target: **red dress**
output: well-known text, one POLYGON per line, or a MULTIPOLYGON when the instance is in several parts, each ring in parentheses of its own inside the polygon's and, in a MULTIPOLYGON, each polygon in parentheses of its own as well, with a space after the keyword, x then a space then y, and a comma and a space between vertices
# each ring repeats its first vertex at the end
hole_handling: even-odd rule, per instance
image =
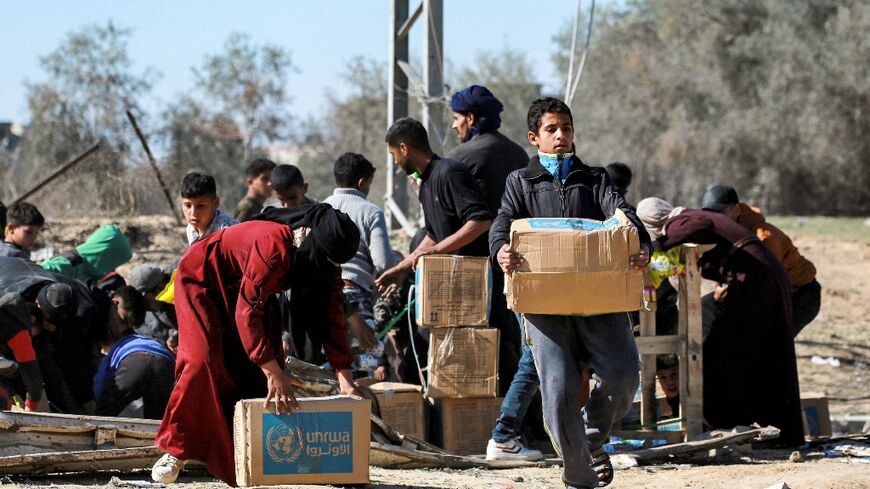
MULTIPOLYGON (((236 486, 234 466, 231 422, 233 405, 240 399, 265 396, 267 392, 265 377, 259 366, 273 359, 283 366, 281 327, 274 295, 288 288, 291 267, 295 253, 292 230, 287 225, 266 221, 250 221, 217 232, 193 244, 181 260, 176 274, 175 301, 179 330, 179 348, 176 363, 176 382, 155 441, 161 450, 183 460, 197 460, 205 463, 209 472, 230 485, 236 486)), ((337 267, 328 305, 328 324, 313 333, 321 339, 328 358, 336 370, 350 368, 352 360, 349 350, 348 334, 341 309, 343 299, 340 275, 337 267)))

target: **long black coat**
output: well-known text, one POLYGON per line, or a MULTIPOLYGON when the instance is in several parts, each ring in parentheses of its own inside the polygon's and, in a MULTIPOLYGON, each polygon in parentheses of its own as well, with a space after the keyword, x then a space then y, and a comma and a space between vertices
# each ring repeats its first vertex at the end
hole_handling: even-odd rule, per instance
POLYGON ((780 262, 752 233, 725 216, 703 210, 686 210, 666 222, 664 235, 659 242, 666 249, 685 243, 714 244, 714 248, 703 255, 700 261, 702 277, 728 284, 728 291, 723 301, 717 302, 708 297, 703 300, 709 331, 703 345, 704 391, 704 416, 714 428, 730 428, 754 423, 775 426, 782 431, 778 441, 789 446, 804 443, 795 352, 791 334, 791 296, 788 276, 780 262))

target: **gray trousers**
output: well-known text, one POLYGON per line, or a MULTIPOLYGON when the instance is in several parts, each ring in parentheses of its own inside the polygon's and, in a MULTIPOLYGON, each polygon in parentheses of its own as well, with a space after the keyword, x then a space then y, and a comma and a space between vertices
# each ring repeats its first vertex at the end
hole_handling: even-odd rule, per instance
POLYGON ((592 316, 566 316, 526 314, 526 335, 531 347, 540 379, 545 425, 554 446, 564 461, 563 480, 569 488, 597 488, 598 477, 591 467, 591 452, 601 447, 607 440, 612 425, 629 410, 639 383, 639 359, 636 343, 631 332, 627 314, 615 313, 592 316), (580 395, 582 378, 582 367, 592 368, 595 385, 581 417, 580 395))

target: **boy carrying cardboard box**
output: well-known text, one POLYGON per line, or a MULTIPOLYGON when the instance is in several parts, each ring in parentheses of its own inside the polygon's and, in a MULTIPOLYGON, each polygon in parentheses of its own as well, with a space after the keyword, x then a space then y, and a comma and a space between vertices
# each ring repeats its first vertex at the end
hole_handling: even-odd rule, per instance
MULTIPOLYGON (((540 378, 545 420, 553 444, 564 460, 563 480, 569 488, 590 488, 608 484, 613 478, 613 468, 602 448, 614 421, 620 418, 629 408, 638 384, 638 352, 625 312, 584 316, 555 314, 525 314, 526 334, 540 378), (596 384, 585 407, 583 419, 576 414, 581 397, 582 370, 588 366, 594 373, 596 384)), ((508 275, 522 266, 522 258, 509 246, 509 234, 512 220, 528 218, 583 218, 604 221, 620 209, 639 232, 640 252, 630 257, 630 267, 639 270, 646 266, 650 252, 650 239, 642 224, 614 187, 604 169, 589 167, 574 155, 572 114, 565 103, 555 98, 545 98, 534 101, 528 113, 529 141, 539 149, 526 168, 512 172, 508 177, 501 207, 490 231, 489 239, 491 255, 508 275)))

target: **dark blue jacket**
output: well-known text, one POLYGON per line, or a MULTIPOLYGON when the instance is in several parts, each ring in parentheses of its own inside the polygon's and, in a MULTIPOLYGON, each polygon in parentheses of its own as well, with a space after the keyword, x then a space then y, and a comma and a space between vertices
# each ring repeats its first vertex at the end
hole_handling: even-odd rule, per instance
POLYGON ((500 248, 510 240, 509 232, 512 220, 536 217, 559 217, 604 220, 612 216, 616 209, 621 209, 638 230, 641 244, 650 245, 650 237, 632 207, 626 203, 610 180, 604 168, 587 166, 576 156, 572 157, 571 169, 564 183, 555 178, 539 161, 539 157, 535 155, 530 160, 527 166, 508 175, 500 209, 492 224, 489 234, 490 255, 495 258, 500 248))

